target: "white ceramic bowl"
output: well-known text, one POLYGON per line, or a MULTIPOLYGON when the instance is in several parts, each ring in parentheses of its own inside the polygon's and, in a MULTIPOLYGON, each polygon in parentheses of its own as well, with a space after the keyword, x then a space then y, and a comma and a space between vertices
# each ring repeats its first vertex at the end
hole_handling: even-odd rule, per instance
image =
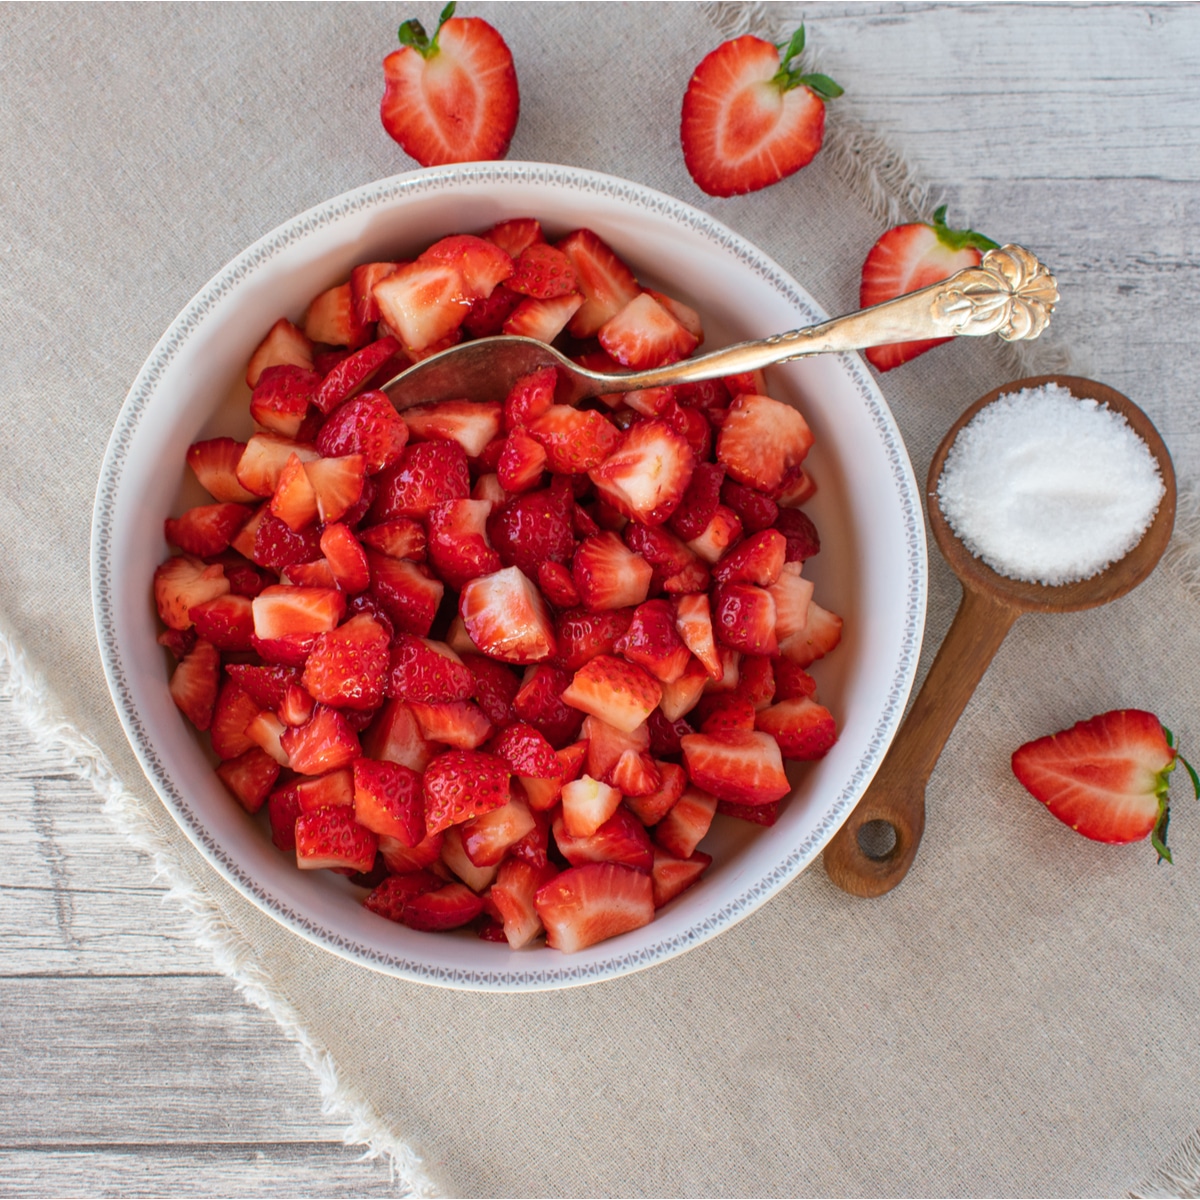
POLYGON ((838 742, 820 763, 793 765, 796 791, 771 830, 719 816, 703 846, 715 859, 703 880, 661 911, 650 925, 569 956, 543 946, 516 952, 466 933, 450 936, 411 931, 366 912, 347 881, 329 872, 302 872, 271 844, 264 818, 250 820, 226 792, 212 771, 210 754, 170 701, 168 655, 155 641, 158 627, 150 586, 154 568, 167 554, 162 519, 204 499, 185 467, 185 449, 198 438, 250 432, 243 377, 247 358, 280 314, 298 320, 309 297, 343 279, 357 262, 409 256, 444 234, 483 229, 508 216, 534 215, 555 235, 585 224, 607 240, 645 282, 658 283, 703 314, 708 347, 796 328, 825 316, 799 284, 753 246, 703 212, 636 184, 568 167, 498 162, 419 171, 354 190, 294 218, 239 255, 197 294, 153 350, 125 401, 109 444, 94 505, 92 560, 95 620, 109 688, 133 748, 168 810, 211 865, 253 902, 297 933, 355 962, 409 979, 456 987, 498 990, 552 989, 609 978, 658 963, 706 940, 753 911, 810 864, 855 805, 880 763, 900 720, 917 665, 925 608, 927 559, 917 484, 895 423, 878 388, 857 356, 826 356, 770 370, 771 394, 799 405, 818 439, 807 463, 820 488, 808 506, 822 537, 822 552, 805 567, 819 603, 845 616, 845 640, 812 670, 841 730, 838 742))

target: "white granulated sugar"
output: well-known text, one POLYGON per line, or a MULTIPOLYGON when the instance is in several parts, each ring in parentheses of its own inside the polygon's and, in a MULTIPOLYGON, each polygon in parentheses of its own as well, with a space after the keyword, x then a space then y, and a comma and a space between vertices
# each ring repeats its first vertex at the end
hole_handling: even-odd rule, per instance
POLYGON ((968 549, 1000 574, 1019 580, 1057 585, 1089 578, 1131 551, 1149 526, 1165 491, 1158 465, 1147 446, 1120 414, 1095 401, 1075 398, 1065 387, 1053 384, 1003 395, 980 411, 959 433, 945 461, 937 491, 942 513, 968 549))

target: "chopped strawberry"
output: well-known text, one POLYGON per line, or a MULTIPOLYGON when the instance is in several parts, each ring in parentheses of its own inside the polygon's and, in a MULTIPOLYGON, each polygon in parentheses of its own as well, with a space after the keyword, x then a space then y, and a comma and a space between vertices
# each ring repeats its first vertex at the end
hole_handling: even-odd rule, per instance
POLYGON ((272 327, 250 358, 245 380, 252 390, 256 385, 263 371, 272 366, 290 364, 306 369, 313 369, 313 346, 311 341, 298 327, 281 317, 272 327))
POLYGON ((497 468, 497 480, 503 492, 515 494, 531 490, 541 483, 547 459, 545 448, 522 428, 518 427, 512 430, 504 440, 497 468))
POLYGON ((514 269, 514 262, 509 254, 490 240, 468 234, 456 234, 445 237, 434 243, 417 258, 418 263, 439 262, 452 264, 461 275, 466 293, 470 300, 485 298, 501 283, 509 279, 514 269))
POLYGON ((359 537, 362 544, 379 551, 387 557, 424 561, 427 555, 427 541, 424 528, 419 521, 409 518, 397 517, 359 531, 359 537))
POLYGON ((474 338, 495 336, 501 333, 508 319, 525 299, 519 294, 511 291, 503 284, 498 284, 488 297, 478 299, 473 302, 461 327, 474 338))
POLYGON ((487 532, 505 567, 518 567, 526 577, 535 578, 541 562, 552 561, 564 564, 569 563, 575 550, 575 540, 571 523, 571 498, 569 489, 553 487, 516 496, 488 519, 487 532))
POLYGON ((301 726, 289 729, 281 736, 281 744, 288 755, 291 768, 301 774, 320 775, 347 765, 362 754, 358 738, 342 713, 333 708, 318 705, 311 720, 301 726))
POLYGON ((229 546, 231 540, 252 515, 252 509, 243 504, 231 503, 219 503, 194 507, 177 518, 167 518, 164 524, 166 540, 187 553, 204 558, 218 555, 229 546))
POLYGON ((661 706, 646 720, 650 739, 650 752, 658 759, 681 754, 680 738, 696 730, 686 721, 681 718, 669 720, 663 711, 661 706))
POLYGON ((787 659, 781 657, 773 661, 776 689, 774 698, 779 701, 801 698, 816 698, 816 682, 806 670, 787 659))
POLYGON ((443 643, 417 637, 402 632, 397 634, 392 647, 387 687, 388 695, 411 701, 435 703, 468 699, 474 694, 475 678, 456 653, 443 643))
POLYGON ((780 644, 780 653, 799 667, 806 667, 832 650, 839 644, 842 636, 843 622, 841 617, 810 601, 804 628, 788 637, 780 644))
MULTIPOLYGON (((569 570, 560 563, 548 560, 538 564, 538 583, 544 595, 556 608, 567 609, 576 607, 582 602, 569 570)), ((561 655, 561 645, 559 651, 561 655)))
POLYGON ((369 871, 373 865, 378 847, 378 836, 357 822, 351 809, 344 807, 331 807, 300 814, 295 823, 295 833, 297 864, 301 869, 346 868, 355 871, 369 871))
POLYGON ((394 464, 400 458, 408 439, 408 428, 404 420, 394 409, 384 393, 366 390, 335 409, 323 425, 317 437, 317 449, 323 457, 334 457, 362 454, 366 474, 375 474, 394 464))
POLYGON ((424 838, 424 796, 421 777, 418 773, 400 764, 359 757, 353 763, 353 801, 356 821, 378 834, 396 838, 407 847, 415 847, 424 838))
POLYGON ((397 461, 380 476, 378 495, 371 514, 373 520, 385 520, 399 516, 423 519, 434 505, 451 500, 468 498, 470 491, 470 480, 466 454, 456 442, 443 440, 410 445, 405 447, 397 461))
POLYGON ((572 564, 572 576, 585 607, 593 611, 597 611, 635 606, 646 599, 654 570, 645 559, 629 550, 613 532, 604 532, 585 539, 576 551, 572 564))
POLYGON ((578 292, 546 299, 527 298, 523 300, 504 321, 502 330, 506 335, 528 337, 550 344, 560 334, 582 303, 582 297, 578 292))
POLYGON ((388 667, 388 637, 386 631, 370 615, 358 614, 338 628, 320 634, 306 662, 302 680, 303 686, 318 703, 360 710, 375 709, 382 702, 388 667))
POLYGON ((499 403, 489 403, 466 400, 448 400, 432 404, 416 406, 405 410, 404 419, 412 434, 421 440, 430 441, 440 440, 457 442, 471 459, 477 457, 488 443, 500 434, 502 408, 499 403))
POLYGON ((293 452, 289 457, 281 473, 269 506, 270 513, 285 524, 294 532, 298 532, 315 521, 318 514, 317 497, 311 481, 299 457, 293 452))
POLYGON ((497 756, 475 750, 451 750, 434 759, 425 770, 423 781, 427 833, 434 834, 471 818, 501 807, 509 801, 509 765, 497 756))
POLYGON ((776 688, 776 680, 774 668, 775 660, 765 656, 744 655, 739 664, 739 679, 735 692, 749 701, 753 709, 757 712, 770 705, 775 696, 776 688))
POLYGON ((781 509, 774 527, 786 538, 786 558, 788 562, 803 562, 820 551, 820 539, 816 528, 811 519, 804 513, 796 509, 781 509))
POLYGON ((698 339, 648 292, 642 292, 606 321, 598 331, 599 342, 609 355, 624 366, 637 370, 667 365, 689 356, 698 344, 698 339))
POLYGON ((791 786, 784 772, 779 747, 770 735, 759 731, 721 734, 694 734, 681 738, 686 770, 694 784, 722 799, 745 805, 763 804, 780 799, 791 791, 791 786))
POLYGON ((337 589, 298 587, 276 585, 265 589, 252 602, 255 635, 263 639, 275 639, 295 634, 322 633, 334 629, 345 612, 345 599, 337 589))
MULTIPOLYGON (((862 308, 879 304, 903 294, 935 284, 962 269, 979 265, 985 252, 996 247, 997 243, 971 230, 952 230, 945 224, 946 208, 945 204, 935 211, 932 223, 911 223, 890 228, 876 241, 863 264, 860 298, 862 308)), ((867 360, 880 371, 890 370, 926 352, 950 338, 891 343, 870 348, 865 353, 867 360)))
POLYGON ((303 667, 316 641, 317 633, 289 635, 274 639, 264 639, 254 636, 252 640, 255 651, 264 662, 269 664, 292 667, 303 667))
POLYGON ((674 613, 668 600, 657 599, 644 602, 635 609, 629 628, 615 643, 615 651, 629 661, 643 667, 661 682, 670 683, 679 679, 686 669, 690 656, 689 650, 677 631, 674 613))
POLYGON ((295 565, 314 561, 321 557, 319 528, 314 525, 298 531, 293 531, 282 521, 267 511, 258 523, 255 534, 251 557, 257 565, 279 571, 295 565))
POLYGON ((294 793, 299 812, 310 812, 322 808, 339 806, 350 807, 354 806, 354 772, 348 768, 339 768, 323 775, 307 778, 295 778, 281 790, 289 790, 294 793))
POLYGON ((564 871, 538 889, 534 905, 546 929, 548 946, 573 953, 596 943, 648 924, 654 915, 652 884, 648 874, 613 862, 590 863, 564 871))
POLYGON ((715 644, 709 598, 705 593, 691 593, 677 596, 673 602, 675 627, 683 644, 700 662, 713 680, 721 678, 722 669, 715 644))
POLYGON ((660 779, 659 785, 654 791, 638 796, 626 796, 625 803, 643 825, 650 826, 657 824, 671 809, 683 794, 687 786, 687 776, 682 767, 674 763, 657 762, 660 779))
POLYGON ((356 594, 365 590, 370 584, 370 573, 366 555, 358 539, 347 525, 338 523, 325 524, 320 537, 320 547, 326 558, 331 572, 339 587, 348 594, 356 594))
POLYGON ((431 508, 427 517, 429 535, 428 552, 431 567, 452 589, 461 590, 472 580, 501 570, 501 558, 488 542, 486 524, 492 506, 489 501, 461 499, 437 504, 431 508))
POLYGON ((774 737, 784 757, 795 760, 812 761, 823 757, 837 740, 837 724, 828 709, 808 698, 799 698, 781 701, 756 713, 756 727, 774 737))
POLYGON ((222 502, 242 502, 253 501, 255 497, 237 479, 237 467, 246 445, 230 437, 219 437, 196 442, 187 451, 187 461, 200 483, 215 500, 222 502))
POLYGON ((472 690, 470 695, 477 703, 494 726, 501 729, 510 724, 516 719, 513 702, 520 688, 520 681, 510 668, 476 653, 469 653, 461 656, 461 661, 472 674, 472 690))
POLYGON ((304 462, 318 458, 318 452, 311 446, 296 442, 277 434, 267 432, 256 434, 249 439, 236 470, 237 479, 242 486, 255 495, 268 498, 273 496, 279 484, 280 478, 290 458, 294 455, 304 462))
POLYGON ((617 640, 627 631, 632 620, 634 609, 626 607, 592 613, 583 609, 571 609, 560 614, 556 623, 556 637, 558 645, 556 662, 565 669, 573 672, 597 655, 614 653, 617 640))
POLYGON ((571 838, 588 838, 615 814, 622 801, 621 791, 587 775, 583 776, 564 785, 562 791, 562 818, 565 829, 571 838))
POLYGON ((358 453, 340 457, 325 457, 306 463, 304 468, 314 489, 319 516, 323 522, 336 522, 345 516, 358 501, 363 489, 365 476, 365 458, 358 453))
POLYGON ((513 274, 507 281, 508 288, 514 292, 537 299, 549 299, 576 292, 578 288, 578 278, 571 260, 562 251, 543 242, 534 242, 524 249, 517 258, 513 274))
POLYGON ((653 758, 648 753, 626 750, 605 777, 605 781, 615 787, 628 799, 652 794, 660 788, 662 781, 662 776, 653 758))
POLYGON ((519 568, 511 567, 471 580, 463 589, 459 601, 459 611, 472 642, 484 653, 505 662, 524 663, 537 662, 553 656, 556 648, 552 623, 540 593, 519 568))
POLYGON ((721 502, 738 514, 746 533, 751 534, 773 527, 779 514, 779 506, 773 498, 758 490, 730 479, 723 483, 721 491, 721 502))
POLYGON ((807 627, 808 615, 814 589, 813 584, 802 577, 802 566, 798 561, 785 564, 778 578, 768 589, 776 605, 776 637, 781 645, 794 635, 802 633, 807 627))
POLYGON ((445 881, 431 872, 418 870, 399 874, 388 875, 363 901, 363 908, 387 919, 398 923, 402 921, 405 906, 410 900, 423 893, 437 890, 445 885, 445 881))
POLYGON ((650 738, 648 725, 643 724, 630 731, 621 730, 592 714, 585 718, 581 731, 582 737, 586 744, 586 769, 596 780, 606 777, 628 749, 640 754, 649 748, 650 738))
POLYGON ((348 281, 320 293, 312 300, 305 316, 304 333, 314 343, 346 347, 355 349, 363 345, 370 336, 370 328, 358 321, 352 299, 351 286, 348 281))
POLYGON ((275 713, 264 711, 259 713, 246 727, 245 733, 256 745, 270 756, 280 767, 289 766, 289 759, 281 744, 281 737, 287 728, 275 713))
POLYGON ((693 708, 707 687, 712 686, 712 680, 706 669, 699 661, 690 662, 680 679, 671 684, 663 685, 663 693, 661 701, 661 710, 664 717, 668 722, 676 722, 693 708))
POLYGON ((518 949, 528 944, 544 930, 535 905, 536 892, 558 873, 553 866, 535 865, 515 859, 511 859, 502 864, 489 894, 502 919, 503 936, 511 948, 518 949))
POLYGON ((462 273, 456 265, 448 261, 428 260, 407 263, 373 286, 372 294, 379 307, 382 319, 399 340, 404 350, 411 355, 436 345, 457 331, 469 312, 474 297, 469 296, 462 273))
POLYGON ((232 680, 226 680, 218 691, 210 728, 210 736, 213 749, 219 758, 226 760, 239 757, 256 744, 244 733, 248 725, 258 715, 259 707, 251 697, 240 689, 232 680))
POLYGON ((689 547, 663 525, 647 525, 631 520, 625 526, 622 536, 627 546, 634 552, 642 555, 654 570, 651 586, 651 591, 658 591, 668 580, 674 583, 698 569, 704 578, 700 588, 707 588, 710 579, 707 567, 689 547))
POLYGON ((416 719, 422 734, 427 740, 461 749, 475 749, 484 743, 492 734, 493 728, 484 713, 472 701, 461 701, 428 702, 408 701, 408 705, 416 719))
POLYGON ((571 675, 554 666, 539 664, 528 668, 524 680, 512 703, 517 716, 537 728, 556 749, 561 750, 578 737, 584 714, 564 703, 562 694, 572 681, 571 675))
POLYGON ((782 802, 776 801, 760 805, 739 804, 724 800, 718 800, 717 813, 763 827, 770 827, 776 824, 782 802))
POLYGON ((462 883, 450 883, 435 891, 423 892, 413 897, 404 905, 401 921, 410 928, 425 931, 445 931, 455 929, 467 924, 479 916, 483 908, 482 900, 462 883))
POLYGON ((708 831, 716 810, 717 798, 695 787, 689 787, 662 820, 654 828, 654 842, 668 853, 679 859, 689 858, 708 831))
POLYGON ((777 502, 781 509, 803 505, 816 494, 817 489, 815 481, 802 466, 797 465, 787 470, 776 497, 777 502))
POLYGON ((579 410, 566 405, 553 405, 527 425, 528 435, 540 443, 546 451, 547 469, 560 474, 576 474, 588 471, 603 462, 620 440, 620 434, 602 413, 592 410, 579 410))
POLYGON ((524 723, 516 722, 501 731, 489 746, 489 751, 505 760, 517 776, 538 779, 558 778, 561 774, 562 766, 552 746, 536 728, 524 723))
POLYGON ((310 407, 315 401, 323 379, 316 372, 292 365, 281 365, 267 368, 260 376, 251 396, 250 407, 251 416, 260 425, 286 438, 295 438, 310 407))
POLYGON ((301 813, 298 799, 294 788, 283 788, 270 793, 266 802, 273 845, 285 853, 293 853, 295 849, 295 822, 301 813))
POLYGON ((491 227, 482 236, 495 243, 515 260, 525 249, 534 244, 546 242, 539 220, 530 217, 506 219, 491 227))
POLYGON ((717 439, 717 458, 734 480, 765 492, 772 492, 780 486, 787 470, 802 461, 813 444, 813 436, 803 416, 789 405, 761 395, 740 395, 733 400, 717 439))
POLYGON ((701 534, 685 543, 691 550, 707 562, 715 564, 742 537, 742 528, 740 520, 732 510, 723 505, 718 505, 710 521, 701 534))
POLYGON ((651 875, 655 910, 664 906, 694 884, 712 862, 712 855, 697 851, 685 859, 677 858, 656 847, 651 875))
POLYGON ((713 569, 713 577, 720 582, 746 582, 769 588, 779 577, 785 562, 786 542, 784 536, 774 529, 767 529, 751 535, 727 552, 713 569))
POLYGON ((660 525, 676 510, 684 495, 696 464, 693 452, 685 439, 662 421, 647 421, 632 425, 614 451, 588 473, 601 496, 623 514, 646 525, 660 525))
POLYGON ((779 651, 775 630, 776 612, 774 599, 769 591, 748 583, 721 583, 714 589, 713 610, 713 625, 716 638, 729 648, 753 655, 776 655, 779 651))
POLYGON ((216 769, 216 773, 246 811, 252 814, 258 812, 267 799, 280 771, 280 766, 273 758, 257 746, 252 746, 237 757, 222 762, 216 769))
POLYGON ((843 90, 824 74, 803 74, 793 62, 803 51, 805 39, 803 24, 784 48, 748 34, 725 42, 705 57, 692 74, 684 97, 680 133, 686 167, 697 185, 709 195, 727 197, 764 188, 798 171, 814 158, 823 141, 826 101, 841 95, 843 90))
POLYGON ((662 689, 657 680, 639 666, 611 656, 599 655, 577 670, 569 687, 563 692, 562 699, 566 704, 596 716, 619 729, 629 733, 643 723, 662 698, 662 689))
POLYGON ((285 686, 282 697, 275 709, 283 723, 289 726, 296 727, 306 724, 313 716, 316 702, 312 695, 297 682, 290 682, 285 686))
POLYGON ((510 389, 504 403, 504 428, 510 431, 518 426, 526 426, 544 414, 554 403, 557 374, 555 366, 547 366, 517 379, 510 389))
POLYGON ((1161 860, 1173 861, 1167 843, 1169 775, 1182 760, 1200 799, 1200 782, 1190 764, 1176 753, 1171 733, 1149 712, 1131 709, 1106 712, 1057 733, 1024 744, 1012 755, 1012 769, 1020 783, 1058 819, 1091 840, 1112 843, 1128 843, 1149 837, 1161 860))
POLYGON ((367 757, 398 763, 418 772, 423 772, 439 748, 426 740, 411 709, 402 700, 388 700, 362 735, 362 750, 367 757))
POLYGON ((379 846, 380 854, 389 870, 398 874, 428 869, 436 869, 435 864, 440 864, 445 834, 440 833, 432 835, 428 835, 413 848, 405 847, 399 840, 385 835, 380 836, 379 846))
POLYGON ((581 338, 594 336, 603 324, 615 315, 639 294, 640 288, 632 271, 603 240, 589 229, 579 229, 569 234, 556 245, 569 258, 575 270, 584 301, 570 323, 570 334, 581 338))
MULTIPOLYGON (((391 336, 384 336, 343 359, 321 380, 312 401, 321 412, 328 414, 351 397, 370 380, 373 375, 400 352, 400 344, 391 336)), ((294 431, 287 436, 296 436, 294 431)))
POLYGON ((231 679, 252 698, 257 708, 276 710, 282 703, 288 684, 298 682, 299 672, 293 668, 274 666, 262 666, 246 664, 230 664, 226 669, 231 679))
POLYGON ((750 699, 738 690, 723 692, 715 692, 702 696, 690 715, 692 724, 702 733, 719 734, 726 732, 751 731, 755 728, 756 710, 750 699))
MULTIPOLYGON (((380 319, 380 314, 372 294, 374 284, 387 277, 403 264, 399 262, 372 262, 358 265, 351 270, 350 281, 351 302, 355 319, 363 325, 375 323, 380 319)), ((322 405, 323 411, 329 412, 333 406, 326 407, 322 405)))
POLYGON ((254 623, 251 599, 230 593, 195 605, 189 611, 198 637, 205 640, 221 651, 248 651, 252 649, 252 636, 254 632, 254 623))
POLYGON ((536 823, 528 805, 518 789, 514 788, 507 804, 464 822, 458 829, 465 853, 475 866, 484 867, 498 865, 510 848, 533 831, 536 823))
POLYGON ((366 551, 371 575, 370 591, 378 601, 397 629, 423 637, 429 634, 444 593, 444 584, 433 576, 423 564, 388 557, 373 551, 366 551))
POLYGON ((172 698, 177 706, 198 730, 207 730, 211 724, 218 691, 220 667, 220 657, 216 648, 208 641, 198 640, 190 652, 179 661, 171 677, 169 688, 172 698))
POLYGON ((686 542, 702 535, 717 512, 725 467, 715 463, 699 462, 695 467, 681 500, 668 522, 672 530, 686 542))

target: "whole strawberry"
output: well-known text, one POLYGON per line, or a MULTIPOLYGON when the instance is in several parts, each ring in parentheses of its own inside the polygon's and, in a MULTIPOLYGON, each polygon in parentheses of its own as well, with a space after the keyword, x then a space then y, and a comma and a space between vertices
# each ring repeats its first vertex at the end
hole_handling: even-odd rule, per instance
POLYGON ((397 34, 403 47, 384 58, 385 91, 381 105, 381 120, 386 131, 406 152, 424 166, 504 158, 519 117, 519 99, 517 79, 511 53, 500 34, 484 19, 453 17, 456 5, 453 0, 441 12, 438 28, 431 40, 418 20, 410 20, 401 25, 397 34))
POLYGON ((1087 838, 1108 843, 1128 843, 1149 837, 1160 858, 1172 862, 1167 844, 1169 774, 1182 762, 1200 799, 1200 781, 1191 765, 1176 752, 1173 736, 1152 713, 1139 710, 1109 711, 1058 733, 1024 744, 1012 755, 1012 767, 1018 781, 1056 817, 1087 838))
MULTIPOLYGON (((893 227, 883 234, 871 249, 863 265, 860 293, 861 307, 869 307, 938 282, 963 269, 979 265, 983 252, 998 246, 994 241, 972 230, 951 230, 945 222, 946 208, 943 204, 934 214, 932 223, 913 223, 893 227)), ((950 338, 940 338, 880 345, 866 350, 865 357, 880 371, 890 370, 926 352, 950 338)))
POLYGON ((792 63, 805 47, 805 32, 802 24, 788 44, 778 46, 749 34, 723 43, 700 63, 689 82, 682 105, 681 140, 686 167, 697 185, 709 195, 726 197, 759 190, 793 174, 812 160, 824 141, 825 102, 843 94, 843 89, 824 74, 802 74, 792 63))

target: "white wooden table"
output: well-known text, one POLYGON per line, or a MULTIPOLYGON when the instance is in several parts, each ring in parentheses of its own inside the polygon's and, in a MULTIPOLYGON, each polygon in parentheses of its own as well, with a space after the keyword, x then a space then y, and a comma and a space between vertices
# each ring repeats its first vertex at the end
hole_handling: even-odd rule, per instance
MULTIPOLYGON (((9 705, 0 703, 0 1090, 0 1195, 391 1195, 388 1167, 341 1145, 341 1126, 322 1115, 315 1081, 270 1018, 244 1001, 187 935, 184 916, 166 903, 149 865, 112 830, 65 760, 37 751, 9 705)), ((1194 455, 1200 430, 1194 398, 1200 260, 1195 233, 1200 223, 1200 7, 1192 5, 964 5, 810 4, 805 13, 827 69, 845 86, 859 113, 944 194, 955 213, 986 213, 988 233, 1036 246, 1067 281, 1058 328, 1076 354, 1076 369, 1139 396, 1151 390, 1174 401, 1161 433, 1178 454, 1194 455)))

